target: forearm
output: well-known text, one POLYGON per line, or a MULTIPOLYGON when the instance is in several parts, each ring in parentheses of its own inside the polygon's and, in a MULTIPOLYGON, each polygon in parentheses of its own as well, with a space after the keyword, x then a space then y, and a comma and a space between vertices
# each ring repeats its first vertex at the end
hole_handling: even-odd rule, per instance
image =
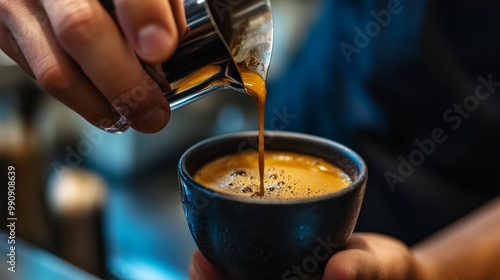
POLYGON ((417 262, 427 274, 426 279, 500 279, 500 196, 474 212, 413 247, 412 251, 417 262))

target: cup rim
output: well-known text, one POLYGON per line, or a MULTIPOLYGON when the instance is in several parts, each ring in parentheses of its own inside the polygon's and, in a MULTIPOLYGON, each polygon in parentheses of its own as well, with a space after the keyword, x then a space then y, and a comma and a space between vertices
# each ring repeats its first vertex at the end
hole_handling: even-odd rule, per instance
MULTIPOLYGON (((264 135, 273 137, 280 136, 287 137, 326 144, 352 160, 358 168, 359 174, 357 178, 347 187, 339 191, 315 197, 294 199, 258 199, 228 194, 209 189, 196 181, 187 170, 185 162, 190 155, 204 146, 213 142, 233 138, 241 138, 245 139, 258 135, 258 131, 247 131, 227 134, 211 137, 201 141, 195 144, 186 150, 180 158, 178 165, 179 179, 187 181, 191 186, 195 186, 196 190, 202 193, 208 197, 240 202, 241 203, 263 205, 294 205, 312 203, 328 200, 343 196, 347 194, 355 191, 366 183, 368 175, 368 169, 366 164, 362 157, 351 149, 344 145, 329 139, 309 134, 283 131, 266 131, 264 135)), ((332 164, 338 165, 337 162, 332 164)))

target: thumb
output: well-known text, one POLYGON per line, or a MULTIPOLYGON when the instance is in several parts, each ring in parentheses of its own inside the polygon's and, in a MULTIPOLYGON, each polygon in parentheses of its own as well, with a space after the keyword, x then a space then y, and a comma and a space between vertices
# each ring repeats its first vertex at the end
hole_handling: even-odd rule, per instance
POLYGON ((325 270, 323 279, 349 280, 366 279, 407 279, 409 275, 413 275, 414 264, 414 260, 407 246, 400 241, 390 237, 378 234, 358 233, 351 236, 346 250, 339 252, 331 257, 325 270))
POLYGON ((339 280, 370 279, 377 279, 376 274, 377 276, 379 268, 378 265, 374 260, 373 256, 370 256, 368 252, 357 250, 345 250, 347 251, 342 251, 332 256, 328 263, 324 273, 323 280, 328 280, 332 279, 339 280))
POLYGON ((224 279, 208 261, 202 254, 201 252, 197 250, 193 253, 192 257, 192 261, 190 269, 190 276, 191 280, 217 280, 224 279))

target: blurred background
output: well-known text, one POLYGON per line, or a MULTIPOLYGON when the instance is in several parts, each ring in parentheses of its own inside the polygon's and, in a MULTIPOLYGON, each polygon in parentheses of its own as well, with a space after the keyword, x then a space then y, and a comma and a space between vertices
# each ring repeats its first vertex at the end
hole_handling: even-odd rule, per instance
MULTIPOLYGON (((483 176, 497 173, 500 135, 500 98, 495 91, 500 75, 499 65, 498 14, 500 6, 496 1, 484 1, 472 4, 467 1, 427 1, 271 0, 273 7, 275 42, 269 77, 268 116, 272 130, 272 118, 287 117, 286 130, 303 132, 336 140, 353 148, 365 159, 371 173, 356 230, 384 233, 398 238, 410 246, 415 244, 499 195, 499 176, 483 176), (388 171, 401 175, 400 161, 417 150, 416 140, 428 139, 435 128, 442 128, 449 137, 408 176, 392 185, 384 175, 388 171), (489 99, 471 105, 476 87, 483 85, 493 93, 489 99), (470 114, 458 116, 457 108, 470 108, 470 114), (387 10, 391 4, 395 7, 390 21, 387 10), (452 111, 455 122, 442 115, 452 111)), ((18 272, 14 275, 0 268, 0 279, 187 279, 191 254, 196 248, 182 213, 177 176, 177 162, 182 153, 194 143, 211 136, 257 128, 256 106, 248 95, 229 91, 218 92, 173 113, 169 125, 159 134, 147 135, 129 131, 121 135, 110 135, 95 128, 44 92, 12 62, 0 53, 0 172, 6 172, 8 166, 16 167, 16 253, 18 272)), ((3 221, 0 231, 0 251, 3 264, 8 250, 6 225, 3 221)), ((0 191, 0 219, 6 221, 7 191, 0 191)))
MULTIPOLYGON (((257 129, 256 108, 251 98, 243 94, 228 91, 212 94, 204 99, 174 112, 168 127, 158 134, 144 135, 130 130, 121 135, 110 135, 90 125, 82 118, 45 93, 13 62, 0 51, 0 170, 6 171, 8 166, 16 167, 16 241, 18 269, 14 279, 90 279, 94 277, 112 279, 187 279, 191 253, 195 247, 181 209, 176 167, 180 155, 191 145, 210 136, 237 131, 257 129)), ((269 77, 271 81, 285 68, 288 60, 297 50, 317 14, 317 1, 272 0, 275 25, 275 44, 269 77)), ((2 222, 0 252, 7 252, 5 223, 2 222)), ((5 204, 7 191, 0 192, 2 221, 6 220, 5 204)), ((2 264, 0 279, 10 279, 14 276, 5 271, 2 264)))

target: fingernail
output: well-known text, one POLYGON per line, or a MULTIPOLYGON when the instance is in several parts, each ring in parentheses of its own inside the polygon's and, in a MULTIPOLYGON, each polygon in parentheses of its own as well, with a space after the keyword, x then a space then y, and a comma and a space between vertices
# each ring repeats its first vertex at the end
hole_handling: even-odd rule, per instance
MULTIPOLYGON (((125 117, 121 116, 118 120, 117 122, 110 126, 108 126, 102 127, 103 130, 109 133, 114 134, 120 134, 126 131, 130 126, 130 124, 125 117)), ((103 125, 107 120, 107 119, 101 122, 103 125)))
POLYGON ((165 107, 161 107, 150 113, 147 113, 143 116, 139 117, 135 122, 135 128, 140 131, 144 133, 153 133, 158 131, 165 127, 168 121, 169 116, 169 112, 165 107))
POLYGON ((139 46, 144 55, 151 56, 155 56, 164 52, 169 46, 168 39, 169 35, 165 29, 155 24, 151 24, 144 27, 139 31, 138 36, 139 42, 139 46))

